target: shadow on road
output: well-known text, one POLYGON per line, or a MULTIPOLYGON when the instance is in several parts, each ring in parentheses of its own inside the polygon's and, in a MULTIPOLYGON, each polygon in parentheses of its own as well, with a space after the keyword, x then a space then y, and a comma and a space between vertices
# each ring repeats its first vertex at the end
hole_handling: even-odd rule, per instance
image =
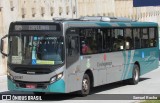
MULTIPOLYGON (((92 88, 91 94, 94 94, 100 92, 109 90, 114 89, 116 88, 125 86, 130 85, 128 80, 123 80, 125 81, 121 81, 117 82, 104 85, 92 88)), ((139 82, 145 81, 146 80, 151 78, 140 78, 139 82)), ((118 94, 118 93, 117 92, 117 94, 118 94)))
MULTIPOLYGON (((129 85, 127 81, 119 81, 121 82, 117 82, 104 85, 92 88, 91 94, 89 96, 85 97, 81 97, 77 94, 76 93, 78 92, 69 93, 65 94, 49 93, 46 94, 42 96, 43 101, 44 100, 51 101, 56 101, 71 100, 88 100, 88 98, 92 98, 92 96, 96 93, 98 93, 104 91, 111 90, 116 88, 125 86, 129 85)), ((19 92, 15 91, 17 92, 12 91, 8 91, 6 92, 1 92, 1 94, 12 94, 23 95, 27 94, 25 95, 35 95, 31 92, 19 92)), ((140 78, 140 82, 144 81, 146 80, 151 78, 140 78)))

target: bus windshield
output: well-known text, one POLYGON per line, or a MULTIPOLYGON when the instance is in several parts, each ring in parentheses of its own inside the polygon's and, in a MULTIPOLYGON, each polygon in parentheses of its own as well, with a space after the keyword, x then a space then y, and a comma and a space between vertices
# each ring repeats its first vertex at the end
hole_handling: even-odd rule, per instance
POLYGON ((12 64, 16 64, 33 65, 52 65, 61 64, 63 63, 64 55, 63 49, 64 41, 63 43, 63 38, 62 36, 56 37, 58 36, 50 36, 46 35, 42 36, 31 36, 22 35, 18 36, 10 36, 10 49, 9 62, 12 64))

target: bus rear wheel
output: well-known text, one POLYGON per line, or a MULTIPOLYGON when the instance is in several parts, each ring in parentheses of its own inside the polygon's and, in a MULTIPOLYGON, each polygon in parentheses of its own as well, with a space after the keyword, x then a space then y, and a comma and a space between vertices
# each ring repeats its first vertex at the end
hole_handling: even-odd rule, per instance
POLYGON ((87 96, 90 92, 90 78, 88 74, 84 74, 82 81, 82 88, 80 92, 79 91, 80 96, 87 96))
POLYGON ((130 83, 131 85, 135 85, 138 84, 140 77, 140 69, 138 65, 136 64, 134 64, 132 74, 132 78, 130 79, 130 83))

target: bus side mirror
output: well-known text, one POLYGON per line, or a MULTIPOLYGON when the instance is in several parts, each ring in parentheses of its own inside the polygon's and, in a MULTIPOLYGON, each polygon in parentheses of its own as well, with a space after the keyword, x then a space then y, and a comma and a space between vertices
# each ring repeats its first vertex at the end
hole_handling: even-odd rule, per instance
POLYGON ((8 56, 8 54, 6 53, 4 53, 4 40, 2 40, 8 37, 8 35, 5 35, 5 36, 1 38, 0 46, 0 50, 1 52, 4 56, 8 56))

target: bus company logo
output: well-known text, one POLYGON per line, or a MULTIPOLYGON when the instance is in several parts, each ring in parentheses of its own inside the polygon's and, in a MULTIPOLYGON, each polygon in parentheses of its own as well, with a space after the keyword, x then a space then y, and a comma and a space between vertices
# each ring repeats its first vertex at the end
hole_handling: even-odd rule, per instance
POLYGON ((2 95, 2 100, 11 100, 11 95, 2 95))
POLYGON ((25 95, 27 96, 23 95, 24 96, 20 95, 2 95, 2 100, 11 101, 38 101, 42 100, 42 97, 41 96, 27 95, 29 96, 25 95))

